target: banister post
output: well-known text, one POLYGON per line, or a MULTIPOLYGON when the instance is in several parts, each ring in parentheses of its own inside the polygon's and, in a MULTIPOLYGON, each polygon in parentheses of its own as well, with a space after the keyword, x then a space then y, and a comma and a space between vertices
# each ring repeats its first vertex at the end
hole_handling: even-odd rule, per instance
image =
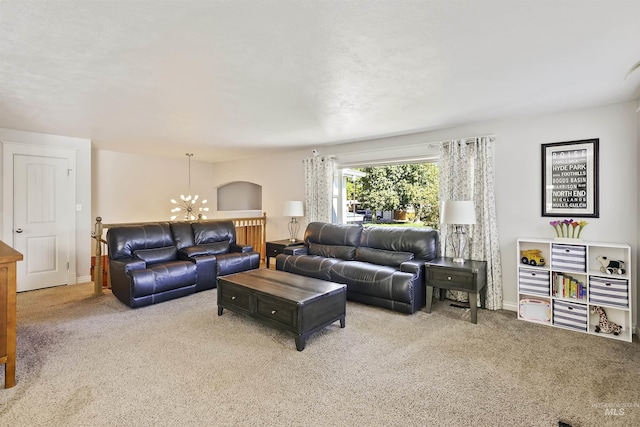
POLYGON ((267 219, 266 221, 267 213, 263 212, 262 224, 263 224, 262 230, 261 243, 261 251, 262 260, 266 260, 266 231, 267 219))
POLYGON ((94 295, 97 296, 102 295, 103 291, 103 271, 102 258, 101 243, 103 230, 102 217, 96 217, 96 222, 94 230, 94 237, 96 241, 96 245, 95 252, 96 262, 94 280, 94 295))

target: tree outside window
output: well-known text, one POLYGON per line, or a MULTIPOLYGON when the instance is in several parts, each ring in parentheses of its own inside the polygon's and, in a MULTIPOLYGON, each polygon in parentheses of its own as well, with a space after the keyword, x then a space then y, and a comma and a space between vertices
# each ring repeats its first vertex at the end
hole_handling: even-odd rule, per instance
MULTIPOLYGON (((439 223, 438 176, 438 168, 436 163, 410 164, 367 167, 356 169, 367 174, 353 183, 347 184, 347 190, 352 192, 357 189, 357 196, 361 209, 370 209, 373 213, 384 211, 405 211, 413 209, 415 213, 415 221, 419 221, 430 227, 437 228, 439 223)), ((371 220, 376 221, 375 213, 371 220)))

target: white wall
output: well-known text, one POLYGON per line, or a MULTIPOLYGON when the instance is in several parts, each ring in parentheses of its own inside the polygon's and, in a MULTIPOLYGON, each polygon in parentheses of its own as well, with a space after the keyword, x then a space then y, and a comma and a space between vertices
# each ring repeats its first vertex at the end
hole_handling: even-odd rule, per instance
MULTIPOLYGON (((186 157, 183 161, 157 156, 148 156, 101 150, 93 150, 93 191, 92 220, 99 215, 104 223, 115 223, 169 220, 171 205, 169 200, 187 192, 188 182, 188 165, 186 157)), ((209 218, 228 217, 235 214, 228 212, 217 212, 217 188, 230 182, 243 181, 251 182, 262 186, 262 210, 267 213, 267 236, 268 240, 283 239, 288 236, 287 223, 290 219, 283 216, 282 212, 285 200, 304 200, 304 187, 302 159, 312 153, 307 150, 235 162, 210 163, 191 160, 191 191, 208 200, 207 206, 211 209, 209 218), (266 189, 264 183, 270 184, 266 189)), ((236 216, 247 216, 245 211, 236 216)), ((306 227, 306 222, 300 228, 306 227)))
MULTIPOLYGON (((284 202, 288 200, 305 200, 303 159, 311 156, 311 150, 303 150, 252 159, 246 159, 238 161, 217 163, 214 166, 213 182, 216 187, 232 181, 248 181, 262 186, 262 206, 267 215, 267 240, 278 240, 288 238, 287 222, 291 219, 283 216, 284 202)), ((306 222, 301 222, 298 238, 302 237, 302 232, 306 226, 306 222)))
MULTIPOLYGON (((182 159, 98 150, 92 152, 93 170, 93 188, 92 221, 99 215, 104 223, 117 223, 155 221, 169 221, 172 215, 171 210, 174 206, 170 202, 171 198, 179 201, 180 194, 188 195, 189 189, 189 161, 186 156, 182 159)), ((207 205, 215 213, 215 196, 216 192, 213 177, 213 167, 212 163, 196 161, 195 156, 191 158, 191 189, 192 195, 198 194, 201 200, 207 199, 207 205)))
MULTIPOLYGON (((637 219, 637 131, 633 103, 623 103, 605 107, 499 123, 495 124, 497 140, 495 156, 496 192, 497 210, 503 265, 504 302, 516 307, 516 268, 517 258, 515 240, 519 237, 554 237, 554 232, 548 222, 556 218, 542 217, 540 203, 541 161, 540 144, 592 138, 600 138, 599 157, 600 218, 586 218, 589 224, 581 234, 585 240, 629 243, 635 256, 637 249, 638 236, 637 219)), ((633 271, 633 280, 634 293, 636 288, 636 267, 633 271)))
MULTIPOLYGON (((637 165, 636 170, 640 169, 640 98, 638 98, 635 107, 636 107, 637 143, 636 145, 637 149, 637 165)), ((636 315, 640 310, 640 289, 637 285, 637 275, 636 278, 636 306, 636 315)), ((636 271, 640 266, 640 251, 637 251, 636 256, 636 271)), ((640 190, 640 173, 637 173, 636 180, 637 190, 640 190)), ((640 213, 640 196, 636 202, 636 214, 640 213)), ((640 226, 637 235, 637 241, 640 245, 640 226)), ((635 326, 639 323, 634 322, 635 326)), ((638 220, 636 218, 636 223, 638 220)), ((638 332, 638 329, 635 330, 638 332)))
MULTIPOLYGON (((89 139, 76 138, 22 131, 0 128, 0 141, 69 149, 74 149, 76 153, 76 173, 77 181, 75 190, 76 194, 76 204, 80 204, 83 208, 81 212, 76 212, 76 246, 75 263, 76 271, 70 273, 76 277, 78 282, 88 281, 90 277, 90 254, 92 225, 91 218, 91 143, 89 139)), ((2 214, 3 210, 0 206, 0 223, 4 220, 2 214)), ((0 195, 0 205, 2 204, 2 195, 0 195)), ((2 179, 5 179, 3 171, 2 179)), ((0 235, 0 239, 5 237, 0 235)), ((73 261, 70 265, 74 265, 73 261)))

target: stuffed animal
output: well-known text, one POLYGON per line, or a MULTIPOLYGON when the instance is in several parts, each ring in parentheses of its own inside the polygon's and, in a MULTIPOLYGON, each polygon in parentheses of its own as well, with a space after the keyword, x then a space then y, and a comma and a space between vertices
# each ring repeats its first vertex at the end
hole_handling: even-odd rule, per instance
POLYGON ((601 332, 608 333, 612 333, 617 336, 621 332, 622 328, 621 326, 615 323, 608 320, 606 313, 602 307, 598 306, 592 306, 591 309, 591 314, 599 314, 599 323, 595 327, 595 332, 597 333, 601 332))
POLYGON ((604 273, 611 274, 616 274, 623 275, 627 271, 623 268, 624 266, 624 261, 618 260, 610 260, 605 256, 600 255, 596 257, 596 260, 600 262, 601 266, 600 271, 604 273))

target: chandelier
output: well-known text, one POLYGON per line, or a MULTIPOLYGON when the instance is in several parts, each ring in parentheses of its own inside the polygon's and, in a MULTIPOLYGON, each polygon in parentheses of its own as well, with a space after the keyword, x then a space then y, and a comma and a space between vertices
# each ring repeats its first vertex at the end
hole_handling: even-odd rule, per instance
MULTIPOLYGON (((184 211, 184 220, 206 219, 207 217, 202 213, 210 211, 208 207, 198 206, 198 200, 199 196, 197 194, 193 196, 191 194, 191 168, 190 163, 193 153, 185 153, 189 160, 189 192, 187 196, 181 195, 180 196, 181 201, 179 202, 174 199, 171 199, 171 204, 178 205, 170 210, 174 215, 171 216, 171 220, 176 220, 184 211)), ((208 201, 206 199, 199 201, 200 205, 205 205, 208 201)))

